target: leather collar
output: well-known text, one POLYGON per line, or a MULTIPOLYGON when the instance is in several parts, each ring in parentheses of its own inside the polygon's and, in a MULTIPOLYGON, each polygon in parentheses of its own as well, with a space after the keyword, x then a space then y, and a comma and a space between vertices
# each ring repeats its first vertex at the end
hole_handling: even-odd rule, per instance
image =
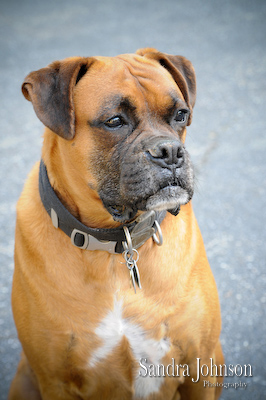
POLYGON ((129 223, 120 226, 116 228, 105 229, 101 228, 91 228, 83 224, 70 213, 60 201, 52 187, 49 180, 46 167, 41 159, 39 174, 39 190, 41 199, 45 209, 50 217, 55 228, 61 229, 65 234, 71 238, 71 243, 81 249, 92 250, 103 250, 113 254, 118 253, 123 253, 127 247, 128 239, 125 233, 127 227, 132 243, 133 248, 136 249, 146 242, 149 238, 154 237, 156 240, 156 233, 160 224, 165 217, 166 211, 159 212, 149 211, 142 214, 129 223))

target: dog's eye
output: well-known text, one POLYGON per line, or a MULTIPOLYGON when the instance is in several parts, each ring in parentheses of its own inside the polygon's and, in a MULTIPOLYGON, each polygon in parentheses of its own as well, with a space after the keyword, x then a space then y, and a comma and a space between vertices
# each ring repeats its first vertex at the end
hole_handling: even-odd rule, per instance
POLYGON ((188 115, 188 111, 186 110, 178 110, 175 117, 175 121, 179 122, 180 123, 185 123, 187 119, 188 115))
POLYGON ((121 128, 124 124, 124 120, 120 117, 118 116, 114 116, 116 117, 113 117, 108 120, 104 123, 105 126, 109 128, 121 128))

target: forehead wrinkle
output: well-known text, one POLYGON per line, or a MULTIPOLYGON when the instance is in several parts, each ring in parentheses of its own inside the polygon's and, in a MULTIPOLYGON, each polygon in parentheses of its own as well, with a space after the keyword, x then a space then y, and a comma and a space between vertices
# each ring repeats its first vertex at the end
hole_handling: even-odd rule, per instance
POLYGON ((160 69, 152 63, 149 66, 154 68, 152 75, 149 70, 148 72, 145 64, 138 60, 133 65, 125 59, 124 61, 125 67, 125 71, 127 70, 130 77, 134 79, 139 95, 141 92, 146 108, 147 114, 153 114, 155 110, 160 109, 162 113, 164 109, 168 114, 179 108, 183 108, 187 109, 187 104, 185 103, 181 92, 172 78, 169 72, 165 70, 165 68, 160 69), (175 86, 176 90, 172 87, 168 87, 168 91, 166 93, 162 83, 164 77, 169 85, 169 77, 171 77, 171 84, 175 86), (149 96, 153 93, 153 97, 149 96))
POLYGON ((109 113, 110 111, 119 110, 117 109, 128 110, 134 112, 136 109, 136 105, 135 107, 134 103, 130 97, 119 95, 121 94, 117 94, 106 98, 99 109, 98 114, 100 116, 109 113))

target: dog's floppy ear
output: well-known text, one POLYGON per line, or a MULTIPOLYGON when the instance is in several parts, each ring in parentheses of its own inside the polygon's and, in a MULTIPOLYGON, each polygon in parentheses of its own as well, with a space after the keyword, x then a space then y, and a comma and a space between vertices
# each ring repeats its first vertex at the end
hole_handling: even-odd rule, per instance
POLYGON ((51 64, 47 67, 30 73, 25 79, 22 85, 22 92, 26 99, 32 102, 36 114, 43 124, 60 136, 66 139, 72 139, 75 134, 75 116, 73 96, 74 88, 77 83, 87 71, 94 60, 90 58, 75 57, 61 61, 57 61, 51 64))
POLYGON ((144 56, 148 58, 156 60, 165 68, 170 72, 178 86, 187 104, 191 111, 190 117, 188 122, 188 126, 191 122, 192 116, 192 109, 194 106, 196 98, 196 78, 194 69, 191 62, 184 57, 180 56, 170 55, 163 53, 159 52, 155 49, 151 48, 145 48, 137 51, 137 54, 144 56))

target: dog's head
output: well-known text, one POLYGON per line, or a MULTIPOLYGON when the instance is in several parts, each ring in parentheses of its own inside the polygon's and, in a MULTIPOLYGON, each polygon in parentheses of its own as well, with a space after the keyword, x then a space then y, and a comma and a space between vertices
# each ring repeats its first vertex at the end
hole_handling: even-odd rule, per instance
POLYGON ((129 54, 113 57, 73 58, 54 63, 46 68, 33 72, 27 76, 22 86, 23 95, 32 102, 37 116, 49 129, 71 144, 71 149, 77 142, 82 156, 84 168, 89 172, 87 184, 94 189, 105 207, 115 220, 122 222, 132 219, 138 210, 167 210, 175 214, 180 205, 188 203, 193 194, 193 174, 189 156, 184 146, 186 127, 191 123, 192 111, 195 101, 196 87, 194 70, 190 62, 183 57, 167 55, 152 49, 143 49, 134 54, 129 54))

